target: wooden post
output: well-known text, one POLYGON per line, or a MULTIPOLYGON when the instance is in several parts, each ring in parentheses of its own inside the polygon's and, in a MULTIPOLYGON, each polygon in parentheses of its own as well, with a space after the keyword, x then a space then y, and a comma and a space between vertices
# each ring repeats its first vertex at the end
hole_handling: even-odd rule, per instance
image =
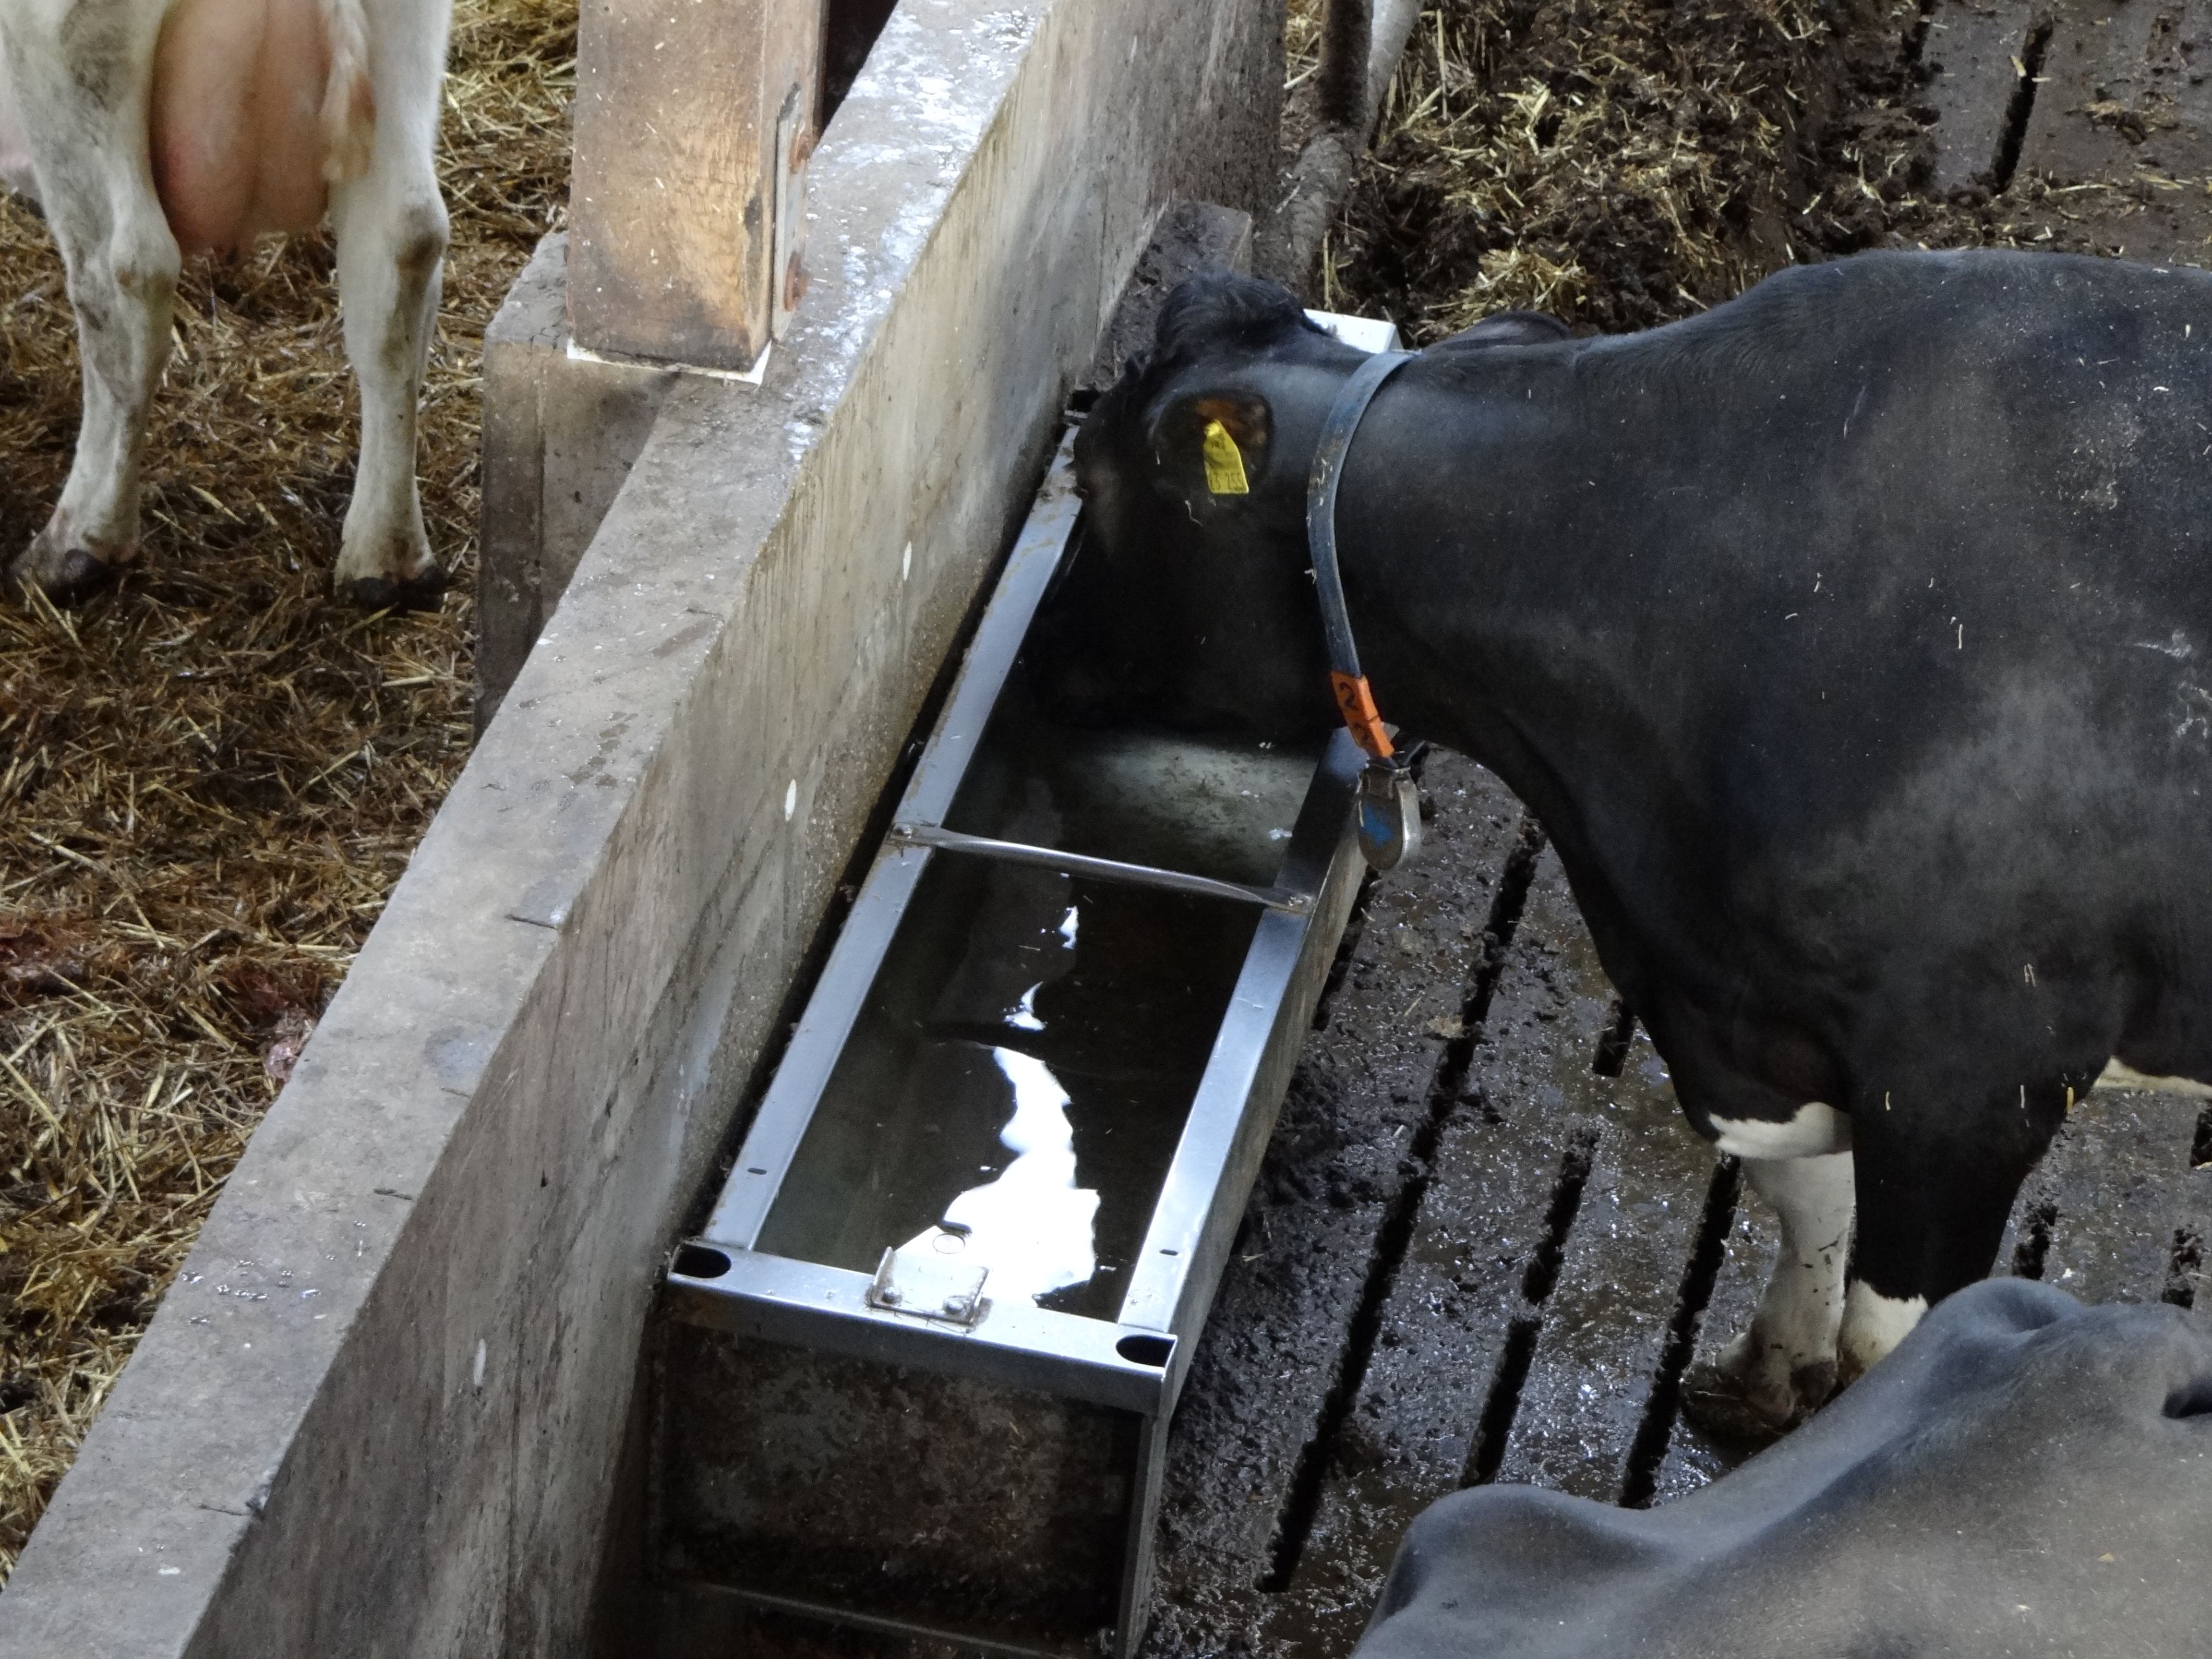
POLYGON ((752 366, 796 300, 805 278, 799 264, 804 162, 815 141, 823 0, 584 0, 580 20, 568 284, 571 333, 578 345, 602 355, 742 371, 752 366))

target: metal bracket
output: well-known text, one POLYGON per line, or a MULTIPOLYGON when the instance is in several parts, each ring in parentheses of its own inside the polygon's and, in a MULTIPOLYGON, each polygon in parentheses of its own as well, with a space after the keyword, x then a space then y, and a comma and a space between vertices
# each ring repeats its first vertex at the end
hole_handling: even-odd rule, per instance
POLYGON ((989 1269, 927 1250, 887 1249, 865 1297, 868 1305, 878 1310, 973 1329, 988 1314, 991 1304, 981 1293, 989 1269))
POLYGON ((1261 887, 1085 854, 971 835, 933 824, 900 821, 893 823, 886 837, 890 842, 974 855, 1054 870, 1071 875, 1250 903, 1297 915, 1310 914, 1313 895, 1299 890, 1261 887))
POLYGON ((782 339, 807 284, 802 258, 805 233, 804 212, 806 166, 812 143, 806 125, 807 102, 799 86, 792 86, 779 112, 775 126, 769 264, 769 333, 772 339, 782 339))
POLYGON ((1416 856, 1421 843, 1419 793, 1409 769, 1389 761, 1371 758, 1359 774, 1356 793, 1357 841, 1363 857, 1371 868, 1386 872, 1416 856))

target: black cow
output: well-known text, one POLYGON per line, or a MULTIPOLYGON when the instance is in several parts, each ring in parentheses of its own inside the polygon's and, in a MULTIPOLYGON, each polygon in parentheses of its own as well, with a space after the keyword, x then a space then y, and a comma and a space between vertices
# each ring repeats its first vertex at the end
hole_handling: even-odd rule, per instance
POLYGON ((1640 1513, 1527 1486, 1490 1486, 1444 1499, 1415 1522, 1355 1659, 1761 1659, 1802 1656, 2200 1659, 2212 1644, 2212 1336, 2172 1306, 2084 1308, 2055 1288, 1999 1279, 1954 1297, 1908 1337, 1885 1366, 1797 1434, 1688 1498, 1640 1513))
MULTIPOLYGON (((1551 319, 1508 314, 1431 347, 1383 385, 1350 448, 1336 517, 1351 618, 1382 714, 1493 768, 1549 830, 1607 971, 1665 1057, 1690 1122, 1746 1164, 1784 1219, 1784 1255, 1753 1327, 1726 1355, 1723 1382, 1767 1425, 1787 1425, 1891 1348, 1932 1302, 1986 1273, 2016 1189, 2075 1099, 2103 1077, 2212 1081, 2212 275, 2054 255, 1870 254, 1785 272, 1698 318, 1637 336, 1573 340, 1551 319)), ((1113 702, 1288 739, 1334 720, 1304 519, 1309 465, 1333 397, 1360 359, 1267 283, 1210 275, 1180 288, 1163 311, 1155 352, 1098 400, 1075 450, 1091 528, 1031 653, 1064 709, 1113 702), (1226 434, 1249 493, 1212 492, 1226 434)))

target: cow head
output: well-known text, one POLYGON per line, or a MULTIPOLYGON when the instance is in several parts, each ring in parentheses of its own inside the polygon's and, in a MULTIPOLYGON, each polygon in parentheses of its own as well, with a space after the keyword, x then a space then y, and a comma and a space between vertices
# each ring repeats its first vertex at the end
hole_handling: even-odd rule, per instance
MULTIPOLYGON (((1271 283, 1214 272, 1184 282, 1163 307, 1152 355, 1135 361, 1089 414, 1074 449, 1079 487, 1088 501, 1085 539, 1032 633, 1028 660, 1036 688, 1065 718, 1124 720, 1133 711, 1165 724, 1290 740, 1317 735, 1336 724, 1304 522, 1307 477, 1332 402, 1364 355, 1312 323, 1289 294, 1271 283)), ((1428 349, 1431 357, 1562 341, 1570 331, 1550 316, 1515 311, 1493 315, 1428 349)), ((1388 442, 1371 419, 1363 443, 1388 442)))
POLYGON ((1044 698, 1072 719, 1140 714, 1182 727, 1231 730, 1286 740, 1322 732, 1334 721, 1304 525, 1307 473, 1331 399, 1361 355, 1310 323, 1290 295, 1269 283, 1214 273, 1187 281, 1165 301, 1151 356, 1137 360, 1089 413, 1074 449, 1078 483, 1087 501, 1086 534, 1065 580, 1044 608, 1028 655, 1044 698))

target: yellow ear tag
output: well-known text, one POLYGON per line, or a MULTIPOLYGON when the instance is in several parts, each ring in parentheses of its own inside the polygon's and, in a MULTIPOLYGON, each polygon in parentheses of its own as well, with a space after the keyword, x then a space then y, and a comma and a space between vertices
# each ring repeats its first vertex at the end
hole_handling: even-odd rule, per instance
POLYGON ((1240 451, 1233 437, 1219 420, 1209 420, 1203 429, 1202 447, 1207 489, 1213 495, 1242 495, 1250 492, 1240 451))

